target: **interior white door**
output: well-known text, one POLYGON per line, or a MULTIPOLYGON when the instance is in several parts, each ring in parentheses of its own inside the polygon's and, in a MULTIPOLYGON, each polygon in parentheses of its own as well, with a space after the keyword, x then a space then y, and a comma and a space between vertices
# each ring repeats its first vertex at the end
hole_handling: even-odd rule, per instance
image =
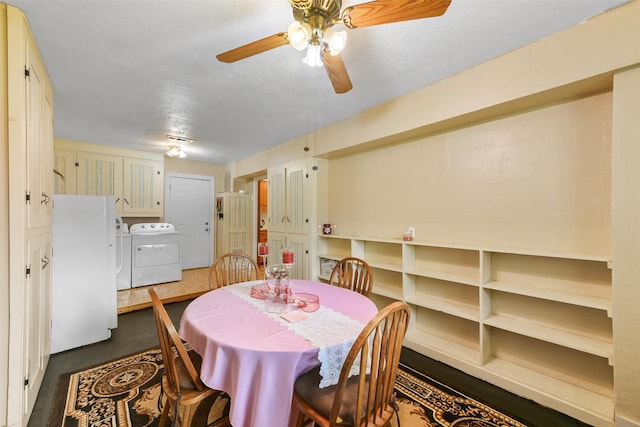
POLYGON ((166 222, 172 223, 176 229, 181 232, 182 242, 181 246, 182 252, 182 269, 209 267, 213 260, 213 243, 212 222, 214 177, 177 174, 170 174, 167 178, 168 187, 166 197, 167 202, 166 222))

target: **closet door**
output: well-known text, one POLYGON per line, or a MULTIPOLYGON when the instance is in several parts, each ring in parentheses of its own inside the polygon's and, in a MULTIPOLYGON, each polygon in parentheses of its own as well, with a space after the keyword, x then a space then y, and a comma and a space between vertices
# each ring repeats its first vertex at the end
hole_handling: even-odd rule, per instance
POLYGON ((287 229, 286 196, 285 192, 286 170, 283 166, 275 168, 269 169, 268 174, 268 182, 269 188, 268 193, 269 205, 268 209, 269 215, 269 222, 268 227, 269 233, 286 233, 287 229))
POLYGON ((285 186, 286 192, 286 210, 287 232, 295 234, 307 234, 309 229, 309 221, 307 205, 308 192, 307 191, 307 181, 306 162, 286 168, 286 182, 285 186))
POLYGON ((52 163, 52 148, 53 134, 52 130, 53 114, 53 102, 51 89, 47 86, 48 80, 46 72, 35 47, 29 39, 26 44, 28 62, 26 80, 26 106, 27 122, 26 131, 27 209, 27 228, 32 229, 52 224, 53 168, 52 163))
POLYGON ((48 309, 50 305, 52 272, 51 263, 52 259, 52 234, 43 234, 28 240, 26 244, 28 262, 25 287, 24 325, 26 334, 24 342, 25 389, 24 416, 30 414, 37 397, 46 369, 50 353, 50 335, 51 317, 48 309))

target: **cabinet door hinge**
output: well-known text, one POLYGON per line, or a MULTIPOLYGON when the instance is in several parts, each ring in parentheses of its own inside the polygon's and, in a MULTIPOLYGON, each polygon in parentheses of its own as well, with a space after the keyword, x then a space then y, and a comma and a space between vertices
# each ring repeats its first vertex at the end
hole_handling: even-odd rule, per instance
POLYGON ((27 387, 29 383, 29 379, 27 376, 24 380, 24 387, 27 387))
POLYGON ((27 265, 26 268, 25 272, 26 274, 26 278, 30 278, 31 274, 31 265, 27 265))
POLYGON ((32 203, 31 202, 31 196, 29 191, 27 191, 25 197, 25 202, 28 204, 32 203))
POLYGON ((30 78, 30 71, 28 67, 25 67, 25 78, 28 79, 30 78))

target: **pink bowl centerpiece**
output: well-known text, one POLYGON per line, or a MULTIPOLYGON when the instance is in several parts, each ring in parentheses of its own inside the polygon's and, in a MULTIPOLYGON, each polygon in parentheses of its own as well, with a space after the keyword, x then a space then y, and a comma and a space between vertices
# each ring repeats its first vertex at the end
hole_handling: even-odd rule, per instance
POLYGON ((313 312, 319 309, 319 298, 317 295, 308 293, 294 293, 291 299, 302 311, 309 312, 313 312))

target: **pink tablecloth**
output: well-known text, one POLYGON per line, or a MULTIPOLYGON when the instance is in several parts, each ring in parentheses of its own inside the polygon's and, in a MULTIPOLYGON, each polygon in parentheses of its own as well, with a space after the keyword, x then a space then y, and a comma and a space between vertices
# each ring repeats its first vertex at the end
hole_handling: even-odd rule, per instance
MULTIPOLYGON (((298 376, 318 364, 318 348, 250 304, 222 288, 207 293, 196 299, 185 309, 180 326, 180 336, 190 344, 203 358, 201 377, 204 383, 211 388, 226 391, 231 397, 230 422, 235 427, 261 427, 266 426, 283 427, 292 424, 295 416, 292 412, 293 384, 298 376)), ((307 292, 319 295, 321 304, 366 324, 377 312, 377 307, 367 298, 352 291, 321 283, 295 280, 292 285, 294 292, 307 292)), ((315 313, 306 313, 311 317, 315 313)))

